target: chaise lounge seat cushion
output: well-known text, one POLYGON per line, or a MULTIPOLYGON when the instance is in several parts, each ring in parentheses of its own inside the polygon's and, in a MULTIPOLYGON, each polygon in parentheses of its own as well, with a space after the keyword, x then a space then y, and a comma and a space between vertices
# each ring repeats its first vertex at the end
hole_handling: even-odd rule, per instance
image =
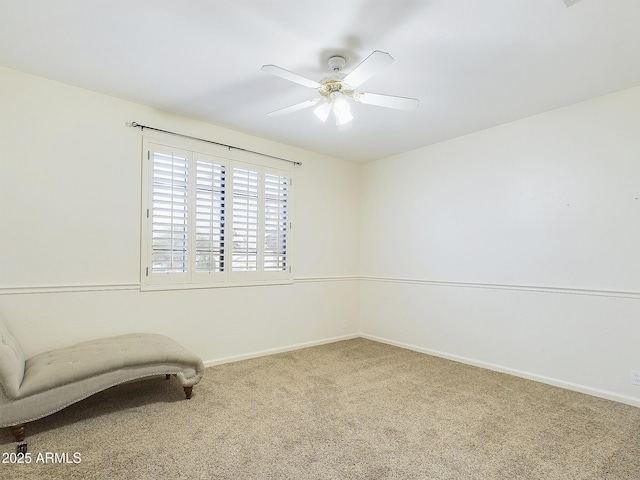
POLYGON ((24 423, 44 417, 93 394, 118 384, 149 376, 164 374, 175 374, 183 387, 191 387, 199 382, 204 372, 204 366, 200 358, 171 339, 162 335, 141 333, 124 335, 90 341, 36 355, 24 361, 24 356, 20 347, 0 320, 0 380, 2 387, 0 398, 0 426, 4 427, 24 423))

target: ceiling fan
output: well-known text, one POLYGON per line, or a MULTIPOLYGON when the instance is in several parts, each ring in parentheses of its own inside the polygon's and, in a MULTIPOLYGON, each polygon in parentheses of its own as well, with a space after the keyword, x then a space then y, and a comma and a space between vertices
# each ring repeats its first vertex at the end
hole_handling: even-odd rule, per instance
POLYGON ((360 103, 404 110, 410 110, 419 106, 419 99, 356 91, 356 88, 376 74, 379 70, 393 62, 393 58, 388 53, 376 50, 346 75, 341 72, 346 63, 346 59, 342 56, 336 55, 328 58, 328 64, 332 71, 332 75, 318 82, 306 78, 275 65, 263 65, 261 70, 318 91, 319 96, 291 106, 271 112, 267 115, 275 116, 287 114, 307 108, 315 106, 314 113, 324 123, 332 112, 338 126, 349 123, 353 118, 348 100, 352 100, 360 103))

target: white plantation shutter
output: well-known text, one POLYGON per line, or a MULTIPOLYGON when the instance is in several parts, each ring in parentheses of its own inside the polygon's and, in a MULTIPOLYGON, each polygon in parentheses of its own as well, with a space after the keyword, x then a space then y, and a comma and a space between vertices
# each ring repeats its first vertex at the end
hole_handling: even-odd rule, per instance
POLYGON ((195 185, 196 189, 195 202, 195 272, 223 272, 225 268, 225 250, 224 246, 225 234, 225 200, 226 178, 226 167, 211 161, 204 161, 200 155, 196 162, 196 176, 195 185))
POLYGON ((151 273, 183 273, 187 271, 188 261, 188 155, 184 152, 169 151, 165 152, 155 151, 153 155, 153 198, 151 210, 151 273))
POLYGON ((265 173, 264 179, 264 271, 286 271, 288 267, 288 228, 289 224, 288 213, 288 199, 289 179, 284 176, 265 173))
POLYGON ((258 186, 259 176, 257 171, 235 167, 233 171, 232 195, 233 201, 232 209, 233 213, 232 225, 233 229, 232 262, 232 271, 254 272, 258 270, 259 214, 259 199, 258 186))
POLYGON ((179 149, 145 140, 143 199, 143 252, 141 270, 143 288, 187 288, 191 286, 241 285, 263 283, 279 283, 291 281, 291 202, 292 196, 291 169, 241 162, 228 158, 228 152, 210 149, 212 154, 188 149, 179 149), (172 283, 174 287, 162 287, 172 283))

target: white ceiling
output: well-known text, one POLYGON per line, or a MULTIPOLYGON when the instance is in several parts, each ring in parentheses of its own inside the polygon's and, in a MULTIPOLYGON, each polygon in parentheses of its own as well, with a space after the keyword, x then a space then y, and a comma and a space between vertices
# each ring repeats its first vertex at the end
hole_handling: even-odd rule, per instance
POLYGON ((273 140, 346 159, 365 161, 385 157, 622 89, 640 85, 640 0, 341 0, 135 0, 0 0, 0 65, 112 95, 273 140), (361 86, 364 91, 420 98, 420 108, 407 112, 360 104, 351 107, 355 117, 352 128, 342 132, 331 122, 321 123, 309 109, 279 117, 268 117, 266 113, 319 95, 315 91, 260 71, 262 64, 275 64, 316 81, 328 75, 327 58, 336 52, 347 57, 346 74, 375 49, 391 53, 396 61, 361 86))

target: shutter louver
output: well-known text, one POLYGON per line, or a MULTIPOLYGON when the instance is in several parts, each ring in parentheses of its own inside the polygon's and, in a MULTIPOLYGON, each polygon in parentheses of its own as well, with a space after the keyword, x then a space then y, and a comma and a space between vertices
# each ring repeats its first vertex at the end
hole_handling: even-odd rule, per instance
POLYGON ((257 171, 239 168, 233 168, 233 220, 232 271, 258 271, 258 207, 259 203, 258 186, 259 175, 257 171))
POLYGON ((221 272, 225 270, 224 259, 224 248, 225 228, 224 224, 225 206, 225 167, 211 162, 196 161, 196 178, 195 225, 196 229, 195 248, 195 272, 221 272))
POLYGON ((187 271, 188 251, 187 233, 188 225, 188 159, 177 155, 153 152, 153 198, 151 212, 151 228, 152 232, 151 255, 151 267, 152 273, 181 273, 187 271))
POLYGON ((265 174, 264 179, 265 183, 264 224, 265 235, 264 240, 264 271, 285 271, 288 266, 288 261, 287 257, 288 251, 288 178, 281 176, 270 174, 265 174))

